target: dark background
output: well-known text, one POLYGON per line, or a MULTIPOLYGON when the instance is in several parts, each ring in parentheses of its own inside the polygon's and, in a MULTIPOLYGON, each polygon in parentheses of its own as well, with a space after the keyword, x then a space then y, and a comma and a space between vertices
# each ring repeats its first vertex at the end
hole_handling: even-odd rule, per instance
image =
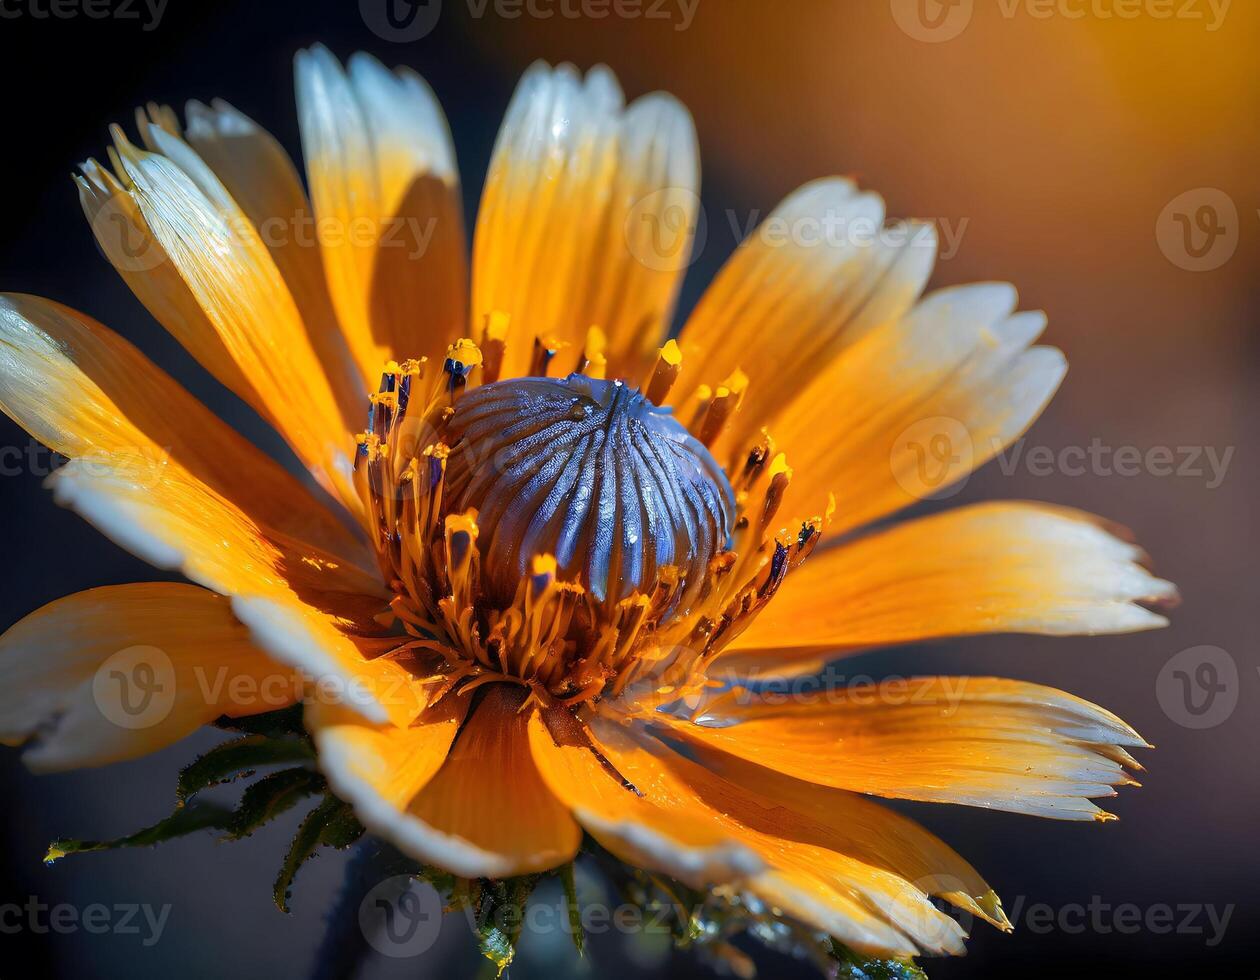
MULTIPOLYGON (((684 286, 683 314, 735 244, 727 211, 741 224, 814 175, 851 172, 888 198, 890 215, 935 217, 965 230, 957 254, 939 264, 935 285, 999 277, 1020 286, 1024 307, 1049 310, 1048 340, 1066 350, 1073 370, 1027 445, 1234 448, 1225 481, 1209 489, 1207 477, 981 471, 952 502, 999 496, 1053 500, 1126 522, 1185 596, 1169 631, 1106 639, 987 638, 869 655, 850 665, 856 673, 995 673, 1059 686, 1114 709, 1154 743, 1141 790, 1127 790, 1108 807, 1123 819, 1110 825, 1054 823, 963 808, 905 807, 969 858, 999 891, 1018 928, 1008 937, 979 924, 966 959, 924 961, 932 978, 971 976, 1256 976, 1260 939, 1260 863, 1255 830, 1260 797, 1254 505, 1260 222, 1260 81, 1253 60, 1260 10, 1237 0, 1215 31, 1205 21, 1115 16, 1112 2, 1073 3, 1042 20, 1022 6, 977 0, 967 29, 948 43, 923 43, 898 27, 889 0, 771 3, 700 0, 687 27, 675 2, 662 18, 510 17, 464 0, 448 0, 430 35, 398 44, 371 32, 355 2, 170 2, 153 31, 140 20, 36 17, 29 0, 8 0, 0 26, 4 134, 0 289, 44 294, 90 313, 134 341, 217 410, 279 454, 279 442, 150 319, 97 252, 68 177, 76 162, 104 149, 107 127, 143 102, 222 96, 268 127, 298 157, 290 64, 294 49, 322 39, 342 58, 357 48, 419 69, 436 89, 451 121, 471 215, 499 120, 518 74, 534 57, 613 66, 631 97, 657 87, 675 92, 697 115, 710 235, 684 286), (1184 191, 1222 189, 1236 204, 1237 253, 1214 271, 1188 272, 1160 250, 1154 227, 1163 208, 1184 191), (1237 708, 1213 729, 1189 730, 1156 697, 1161 668, 1179 651, 1207 643, 1225 649, 1238 666, 1237 708), (1077 928, 1072 906, 1234 907, 1220 944, 1189 928, 1132 930, 1112 913, 1077 928), (1044 903, 1063 924, 1043 929, 1027 910, 1044 903)), ((270 905, 270 880, 298 818, 286 819, 240 844, 218 846, 206 835, 148 851, 85 855, 45 869, 39 862, 51 837, 122 834, 160 817, 170 805, 175 770, 216 739, 208 732, 150 759, 96 771, 33 778, 11 750, 0 751, 0 902, 171 904, 163 939, 148 949, 136 935, 0 933, 0 976, 309 977, 346 858, 322 857, 301 873, 290 917, 270 905)), ((0 627, 62 594, 101 584, 153 579, 156 574, 50 501, 37 468, 1 478, 4 553, 0 627)), ((645 938, 600 941, 582 963, 553 934, 525 938, 513 976, 693 975, 696 965, 645 938)), ((459 926, 449 926, 424 960, 366 960, 363 977, 461 975, 480 969, 459 926)), ((780 958, 757 954, 767 976, 808 971, 780 958)), ((26 447, 26 435, 0 419, 0 445, 26 447)))

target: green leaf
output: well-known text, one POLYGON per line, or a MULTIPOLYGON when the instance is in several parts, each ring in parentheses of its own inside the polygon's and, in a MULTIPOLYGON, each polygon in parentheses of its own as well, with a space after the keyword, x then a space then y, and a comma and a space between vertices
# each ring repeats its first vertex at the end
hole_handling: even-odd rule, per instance
POLYGON ((575 877, 575 863, 571 862, 560 869, 559 874, 563 886, 566 911, 570 928, 570 934, 579 957, 584 955, 585 935, 582 915, 577 893, 575 877))
POLYGON ((349 846, 362 836, 364 829, 347 804, 329 794, 306 817, 293 840, 273 887, 273 899, 282 912, 289 912, 288 902, 292 883, 299 869, 322 846, 331 846, 339 849, 349 846))
POLYGON ((129 847, 151 846, 173 838, 180 837, 206 829, 227 829, 233 820, 233 812, 213 804, 179 807, 172 815, 154 825, 127 836, 109 841, 88 841, 72 839, 60 839, 51 844, 44 859, 49 864, 69 854, 129 847))
POLYGON ((325 790, 326 784, 322 774, 305 768, 291 768, 266 776, 247 787, 235 812, 229 835, 229 839, 240 839, 249 835, 305 798, 325 790))
POLYGON ((212 786, 232 781, 243 776, 250 776, 260 767, 271 765, 314 760, 314 752, 309 741, 291 738, 275 738, 264 735, 250 735, 216 746, 181 771, 177 786, 177 798, 182 804, 198 792, 212 786))

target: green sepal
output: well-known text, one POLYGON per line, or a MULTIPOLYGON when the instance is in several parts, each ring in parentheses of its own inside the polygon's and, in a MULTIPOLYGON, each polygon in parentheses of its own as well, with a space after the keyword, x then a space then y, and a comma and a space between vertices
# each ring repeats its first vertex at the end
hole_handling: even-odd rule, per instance
POLYGON ((177 783, 177 799, 181 804, 203 789, 253 775, 257 769, 264 766, 314 760, 315 754, 310 742, 304 739, 270 737, 262 734, 254 734, 223 743, 210 750, 182 770, 177 783))
POLYGON ((350 846, 363 835, 364 829, 349 806, 329 793, 305 818, 294 838, 273 886, 273 897, 276 905, 283 912, 289 912, 288 902, 291 886, 299 869, 322 845, 340 849, 350 846))
POLYGON ((477 936, 479 951, 497 967, 497 976, 501 976, 514 958, 524 920, 526 904, 539 879, 537 874, 502 880, 480 880, 474 892, 473 902, 476 915, 477 936))
POLYGON ((289 736, 295 736, 305 739, 307 734, 303 724, 303 708, 301 703, 281 709, 249 716, 235 718, 224 716, 215 721, 214 725, 220 729, 275 738, 289 736))
POLYGON ((326 784, 322 774, 305 768, 291 768, 271 774, 248 786, 244 792, 234 814, 228 837, 232 839, 241 839, 295 806, 303 799, 325 790, 326 784))
POLYGON ((838 980, 928 980, 926 973, 911 959, 871 958, 857 952, 832 939, 830 953, 840 965, 838 980))
POLYGON ((124 837, 106 841, 88 841, 73 839, 60 839, 51 843, 44 860, 47 865, 69 854, 129 847, 152 846, 165 841, 207 829, 228 829, 234 817, 233 811, 213 804, 199 804, 178 807, 170 816, 149 827, 124 837))
POLYGON ((579 956, 584 956, 585 934, 582 913, 577 894, 575 875, 575 863, 571 862, 558 870, 563 888, 565 905, 570 928, 571 938, 579 956))

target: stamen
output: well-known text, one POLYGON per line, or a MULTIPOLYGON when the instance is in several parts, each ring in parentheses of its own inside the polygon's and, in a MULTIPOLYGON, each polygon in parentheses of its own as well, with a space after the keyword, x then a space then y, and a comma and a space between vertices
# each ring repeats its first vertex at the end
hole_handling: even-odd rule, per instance
POLYGON ((653 404, 662 405, 666 403, 672 386, 676 382, 681 370, 682 354, 677 342, 671 339, 659 350, 656 363, 646 386, 646 396, 653 404))
POLYGON ((537 336, 535 340, 531 359, 530 376, 546 377, 549 366, 559 351, 565 347, 567 343, 556 338, 537 336))
POLYGON ((668 398, 681 368, 681 351, 672 340, 662 347, 644 395, 620 381, 594 377, 606 371, 607 338, 597 326, 590 327, 579 360, 586 373, 556 379, 543 376, 564 344, 544 339, 534 341, 534 376, 495 382, 505 358, 508 318, 497 312, 485 318, 480 346, 465 338, 450 346, 438 372, 424 359, 387 363, 355 455, 354 484, 363 498, 383 579, 396 594, 377 621, 407 637, 398 648, 442 667, 442 692, 511 683, 523 688, 522 703, 570 712, 583 703, 618 694, 653 704, 682 696, 703 682, 703 670, 730 640, 739 635, 815 545, 835 506, 832 498, 825 517, 793 523, 791 532, 777 524, 792 471, 765 430, 751 447, 724 444, 748 383, 738 370, 715 390, 701 385, 683 412, 692 422, 690 431, 654 400, 668 398), (733 487, 707 447, 721 443, 733 464, 733 487))
POLYGON ((508 315, 500 310, 487 315, 482 338, 481 346, 483 354, 483 377, 485 383, 492 383, 499 380, 506 346, 506 337, 509 324, 508 315))
POLYGON ((748 384, 748 377, 737 368, 726 381, 718 387, 709 405, 700 428, 700 440, 711 449, 725 430, 741 403, 748 384))

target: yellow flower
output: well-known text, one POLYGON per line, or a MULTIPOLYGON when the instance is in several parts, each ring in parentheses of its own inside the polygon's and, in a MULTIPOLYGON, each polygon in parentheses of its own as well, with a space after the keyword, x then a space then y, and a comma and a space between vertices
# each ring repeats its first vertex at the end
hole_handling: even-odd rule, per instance
POLYGON ((862 952, 961 952, 963 930, 928 900, 934 896, 1006 928, 999 900, 971 867, 944 844, 868 796, 964 804, 1067 819, 1107 818, 1090 800, 1114 794, 1143 739, 1114 715, 1058 690, 992 678, 927 678, 829 690, 758 687, 749 677, 798 678, 834 652, 978 632, 1112 633, 1164 625, 1139 603, 1172 599, 1173 588, 1142 569, 1140 552, 1082 513, 1027 503, 978 504, 869 531, 870 525, 968 474, 1022 434, 1062 380, 1063 356, 1033 343, 1045 324, 1000 283, 922 293, 935 257, 933 228, 912 223, 885 233, 883 201, 842 178, 820 180, 794 192, 729 261, 674 341, 665 338, 698 216, 698 154, 690 115, 668 95, 650 95, 627 106, 610 71, 533 66, 520 83, 495 146, 473 238, 470 288, 454 151, 440 107, 421 78, 357 54, 345 69, 322 47, 298 55, 297 91, 309 197, 279 144, 228 104, 189 105, 184 129, 164 106, 137 114, 143 150, 115 129, 108 167, 88 161, 77 184, 100 245, 142 302, 214 376, 275 427, 320 487, 315 493, 227 427, 119 335, 52 301, 14 294, 0 301, 0 408, 70 462, 49 478, 55 497, 132 552, 196 584, 132 584, 73 594, 30 615, 0 639, 0 732, 39 770, 105 763, 157 750, 222 715, 243 716, 303 700, 323 773, 368 829, 415 857, 461 876, 498 878, 553 868, 574 858, 585 832, 620 859, 700 887, 750 895, 862 952), (116 725, 93 702, 93 676, 113 654, 140 644, 163 651, 175 699, 150 725, 116 725))

